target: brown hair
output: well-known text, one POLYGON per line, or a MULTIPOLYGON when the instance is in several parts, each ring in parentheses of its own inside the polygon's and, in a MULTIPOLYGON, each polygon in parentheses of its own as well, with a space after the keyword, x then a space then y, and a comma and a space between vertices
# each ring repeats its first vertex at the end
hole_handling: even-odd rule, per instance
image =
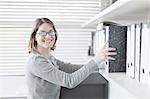
POLYGON ((39 52, 37 50, 37 41, 35 39, 36 32, 37 32, 39 28, 43 23, 47 23, 52 26, 55 33, 55 41, 53 47, 52 46, 51 50, 54 50, 56 46, 57 36, 57 32, 53 22, 49 19, 47 18, 40 18, 36 19, 36 20, 31 33, 28 46, 28 52, 31 53, 33 51, 39 52))

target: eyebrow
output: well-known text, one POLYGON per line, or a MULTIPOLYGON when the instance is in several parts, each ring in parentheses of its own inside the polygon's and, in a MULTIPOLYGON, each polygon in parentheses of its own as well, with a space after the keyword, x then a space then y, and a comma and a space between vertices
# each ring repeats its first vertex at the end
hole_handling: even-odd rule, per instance
MULTIPOLYGON (((48 31, 43 30, 39 30, 42 32, 46 32, 48 31)), ((49 30, 48 32, 50 32, 54 30, 49 30)))
POLYGON ((41 32, 45 32, 47 31, 41 30, 39 31, 41 32))

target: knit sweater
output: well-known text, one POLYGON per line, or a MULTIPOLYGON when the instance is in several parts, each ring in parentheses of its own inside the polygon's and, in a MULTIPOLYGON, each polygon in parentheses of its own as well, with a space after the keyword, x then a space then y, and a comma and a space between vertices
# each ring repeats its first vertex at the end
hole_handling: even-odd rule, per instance
POLYGON ((37 53, 30 53, 30 54, 25 65, 26 69, 26 76, 28 91, 28 99, 59 99, 61 86, 69 88, 73 88, 77 86, 78 85, 92 73, 97 70, 98 70, 98 67, 96 63, 92 60, 87 63, 88 64, 82 65, 75 65, 68 63, 63 62, 55 58, 54 56, 50 55, 48 59, 45 58, 41 55, 37 53))

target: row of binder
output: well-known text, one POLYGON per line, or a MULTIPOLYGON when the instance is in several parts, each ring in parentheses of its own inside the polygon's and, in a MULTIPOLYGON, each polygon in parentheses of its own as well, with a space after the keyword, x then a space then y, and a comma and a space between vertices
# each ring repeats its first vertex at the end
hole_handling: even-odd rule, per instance
MULTIPOLYGON (((128 26, 127 25, 127 29, 126 33, 127 35, 125 39, 126 39, 126 43, 122 43, 125 44, 126 44, 126 58, 125 56, 126 60, 125 64, 126 66, 126 71, 125 69, 127 76, 128 76, 136 80, 141 82, 142 83, 150 85, 150 43, 150 23, 146 22, 148 23, 132 24, 128 26)), ((98 24, 97 28, 97 32, 95 33, 94 44, 94 53, 96 53, 101 49, 103 45, 106 41, 110 41, 110 35, 112 35, 111 33, 110 26, 105 26, 102 24, 98 24)), ((118 71, 119 70, 114 70, 118 68, 119 67, 111 68, 114 66, 109 67, 110 63, 108 60, 102 64, 106 66, 103 67, 105 67, 105 71, 108 72, 112 71, 112 70, 109 69, 114 69, 113 71, 118 71)), ((114 65, 118 65, 119 63, 117 64, 112 64, 114 65)), ((117 28, 115 27, 117 30, 118 28, 117 26, 117 28)), ((117 39, 116 37, 114 40, 117 39)), ((119 60, 121 59, 116 59, 119 60)), ((120 33, 119 35, 121 35, 120 33)), ((120 62, 122 62, 121 60, 120 62)), ((108 45, 109 47, 109 44, 108 45)))
POLYGON ((140 24, 133 24, 129 26, 128 25, 127 34, 127 51, 126 56, 127 54, 126 69, 126 74, 130 77, 136 79, 136 80, 142 82, 140 83, 144 83, 150 85, 150 43, 149 45, 150 41, 150 23, 142 23, 140 24))

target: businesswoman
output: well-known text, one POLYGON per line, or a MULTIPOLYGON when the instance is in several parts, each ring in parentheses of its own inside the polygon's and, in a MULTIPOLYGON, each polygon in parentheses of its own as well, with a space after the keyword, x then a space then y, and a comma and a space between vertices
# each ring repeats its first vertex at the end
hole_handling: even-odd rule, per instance
POLYGON ((90 75, 90 74, 99 69, 98 64, 105 60, 105 59, 109 59, 113 60, 115 59, 109 55, 116 55, 115 48, 109 48, 105 49, 105 47, 90 61, 86 64, 81 66, 82 65, 75 65, 68 63, 63 62, 55 58, 51 53, 55 48, 56 47, 57 37, 57 32, 53 22, 47 18, 40 18, 35 21, 35 22, 29 41, 29 47, 28 45, 29 51, 29 56, 26 63, 26 74, 28 90, 29 96, 28 94, 28 99, 59 99, 60 92, 61 88, 61 86, 69 88, 74 88, 90 75))

